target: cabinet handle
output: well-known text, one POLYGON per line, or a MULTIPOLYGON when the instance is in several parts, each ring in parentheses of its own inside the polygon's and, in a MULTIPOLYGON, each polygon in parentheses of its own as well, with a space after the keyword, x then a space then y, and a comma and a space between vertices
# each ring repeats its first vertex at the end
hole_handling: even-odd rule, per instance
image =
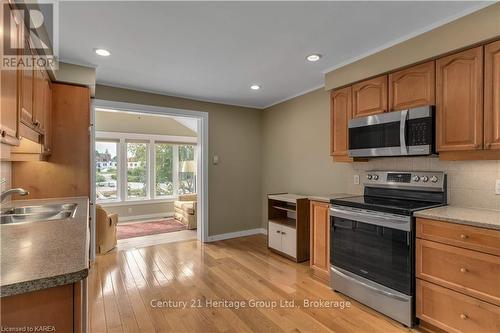
POLYGON ((491 147, 491 143, 485 143, 485 148, 489 149, 491 147))
POLYGON ((1 132, 1 137, 5 137, 6 136, 6 132, 7 131, 3 130, 1 132))
POLYGON ((460 272, 465 273, 469 271, 465 268, 463 267, 462 267, 461 269, 460 267, 460 272))
POLYGON ((275 232, 280 233, 280 231, 278 230, 275 232))
POLYGON ((34 124, 36 127, 39 127, 40 125, 41 124, 37 121, 35 121, 34 124))
POLYGON ((283 236, 284 235, 287 234, 285 232, 281 232, 283 236))
POLYGON ((463 234, 461 234, 460 237, 462 239, 466 239, 469 237, 467 235, 463 234))
POLYGON ((461 314, 460 317, 463 321, 464 320, 468 319, 468 316, 465 314, 461 314))

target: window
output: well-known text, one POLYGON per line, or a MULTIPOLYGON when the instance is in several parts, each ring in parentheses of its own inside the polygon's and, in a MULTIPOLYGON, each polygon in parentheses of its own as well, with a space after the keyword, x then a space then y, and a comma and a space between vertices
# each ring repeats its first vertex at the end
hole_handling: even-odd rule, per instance
POLYGON ((161 143, 157 143, 155 146, 155 169, 156 173, 155 184, 155 194, 157 197, 174 196, 173 166, 174 163, 173 158, 173 145, 169 144, 161 143))
POLYGON ((127 142, 127 198, 131 198, 142 199, 148 197, 147 186, 148 176, 147 172, 148 150, 148 145, 145 143, 127 142))
POLYGON ((195 155, 195 145, 178 145, 179 165, 179 187, 178 194, 187 194, 196 193, 196 187, 195 176, 196 172, 195 155))
POLYGON ((118 185, 117 181, 118 177, 117 165, 118 159, 118 142, 106 141, 96 141, 95 159, 96 163, 96 175, 95 179, 96 185, 96 194, 98 200, 114 200, 118 198, 118 185))
POLYGON ((125 133, 103 132, 97 132, 95 159, 96 167, 96 192, 98 202, 115 202, 145 200, 157 200, 172 199, 179 195, 196 193, 196 145, 189 142, 195 142, 196 138, 125 133))

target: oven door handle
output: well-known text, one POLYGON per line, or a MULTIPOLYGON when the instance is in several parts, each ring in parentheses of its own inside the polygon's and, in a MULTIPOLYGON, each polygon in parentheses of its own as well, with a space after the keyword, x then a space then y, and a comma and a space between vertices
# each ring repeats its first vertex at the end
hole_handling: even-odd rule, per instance
POLYGON ((401 111, 400 130, 400 138, 401 154, 404 155, 408 155, 408 148, 406 144, 406 127, 408 116, 408 110, 403 110, 401 111))
POLYGON ((350 281, 363 286, 364 287, 383 295, 397 300, 405 302, 409 300, 396 294, 382 290, 371 285, 361 281, 336 269, 336 268, 332 267, 333 272, 338 275, 350 281))
POLYGON ((343 209, 335 207, 330 207, 330 216, 337 217, 370 224, 407 231, 411 231, 411 216, 389 216, 381 214, 372 214, 368 212, 359 212, 351 210, 343 209))

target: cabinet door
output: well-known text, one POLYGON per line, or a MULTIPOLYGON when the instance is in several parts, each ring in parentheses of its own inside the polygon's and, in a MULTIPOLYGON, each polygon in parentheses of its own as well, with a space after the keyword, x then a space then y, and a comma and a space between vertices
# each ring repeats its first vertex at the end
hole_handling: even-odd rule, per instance
POLYGON ((44 124, 45 124, 43 140, 43 153, 46 155, 50 155, 52 152, 52 93, 51 84, 47 75, 44 80, 44 93, 45 109, 44 113, 45 119, 44 124))
POLYGON ((484 132, 484 141, 486 149, 500 149, 500 41, 496 41, 485 46, 485 65, 484 102, 484 132))
POLYGON ((329 204, 327 203, 311 201, 310 209, 311 213, 311 224, 310 253, 311 253, 310 260, 310 264, 311 268, 318 270, 327 275, 329 274, 329 204))
MULTIPOLYGON (((14 69, 15 70, 1 70, 0 76, 1 84, 1 92, 0 103, 1 115, 0 122, 1 142, 9 144, 17 144, 18 130, 18 71, 14 69)), ((7 31, 2 31, 2 40, 9 44, 14 48, 19 48, 20 28, 20 24, 18 24, 11 12, 11 21, 15 23, 11 26, 10 35, 6 35, 7 31)), ((1 54, 3 54, 3 41, 0 46, 1 54)), ((6 1, 2 1, 2 10, 7 3, 6 1)), ((3 10, 1 15, 4 15, 3 10)))
MULTIPOLYGON (((20 117, 22 122, 27 125, 31 127, 33 126, 33 70, 23 69, 21 71, 20 112, 20 117)), ((31 56, 31 49, 29 43, 27 39, 25 39, 24 42, 25 43, 24 52, 23 52, 25 56, 31 56)))
POLYGON ((42 134, 44 129, 45 115, 45 103, 44 80, 44 75, 43 71, 39 69, 34 69, 33 98, 33 124, 36 131, 42 134))
POLYGON ((477 47, 436 60, 436 67, 437 141, 438 151, 472 150, 481 149, 483 140, 483 47, 477 47))
POLYGON ((282 241, 281 247, 282 245, 281 251, 286 254, 294 258, 298 257, 297 256, 297 246, 296 229, 285 226, 282 226, 281 232, 282 238, 281 243, 282 241))
POLYGON ((387 111, 387 76, 385 75, 354 84, 352 87, 352 93, 353 97, 352 102, 352 114, 353 118, 357 118, 372 115, 379 114, 387 111))
POLYGON ((396 72, 389 75, 389 110, 401 110, 410 108, 435 104, 435 61, 425 63, 396 72))
POLYGON ((281 225, 275 223, 269 222, 268 229, 268 245, 269 247, 277 250, 280 251, 282 250, 282 240, 281 229, 281 225))
POLYGON ((332 91, 331 96, 331 156, 348 156, 348 121, 351 119, 352 111, 351 103, 352 99, 352 90, 350 86, 339 90, 332 91))

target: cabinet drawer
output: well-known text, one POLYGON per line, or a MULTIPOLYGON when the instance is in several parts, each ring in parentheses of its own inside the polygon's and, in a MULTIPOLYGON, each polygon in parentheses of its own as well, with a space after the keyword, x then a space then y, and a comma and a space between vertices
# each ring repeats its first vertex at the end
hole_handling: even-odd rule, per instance
POLYGON ((493 230, 444 222, 418 218, 417 220, 416 231, 417 237, 425 239, 444 243, 465 248, 483 252, 500 256, 500 231, 493 230))
POLYGON ((449 332, 476 332, 489 333, 498 332, 500 327, 500 307, 473 298, 436 285, 428 282, 417 279, 416 288, 416 316, 422 320, 449 332))
POLYGON ((416 246, 416 273, 417 277, 455 290, 480 299, 500 306, 500 285, 498 277, 500 276, 500 257, 460 248, 426 240, 417 239, 416 246))

